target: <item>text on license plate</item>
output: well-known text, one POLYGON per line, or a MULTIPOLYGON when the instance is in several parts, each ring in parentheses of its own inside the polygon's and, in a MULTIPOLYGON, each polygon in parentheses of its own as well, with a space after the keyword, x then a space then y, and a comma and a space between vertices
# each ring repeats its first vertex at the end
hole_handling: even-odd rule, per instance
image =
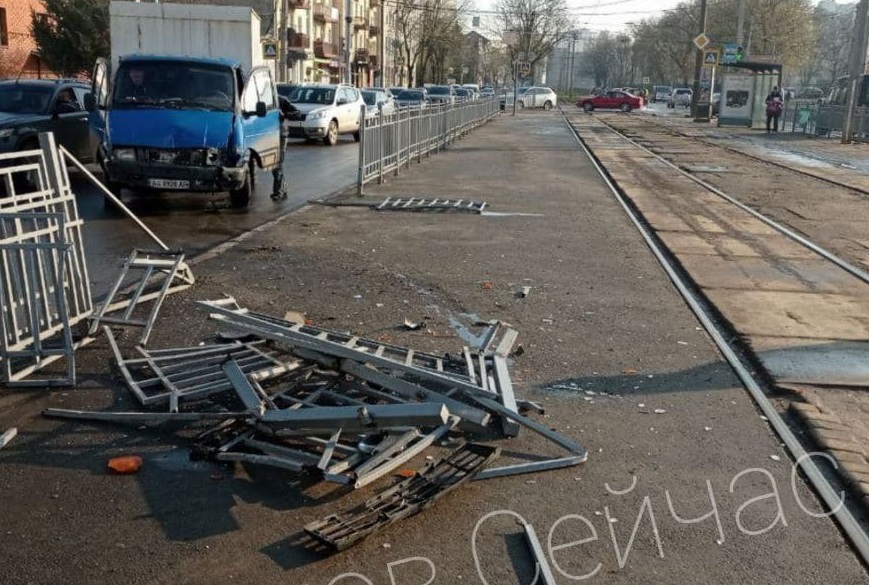
POLYGON ((189 189, 191 183, 187 180, 152 179, 148 179, 148 185, 153 188, 166 189, 177 189, 181 190, 185 189, 189 189))
POLYGON ((288 121, 287 124, 290 127, 302 127, 302 121, 288 121))

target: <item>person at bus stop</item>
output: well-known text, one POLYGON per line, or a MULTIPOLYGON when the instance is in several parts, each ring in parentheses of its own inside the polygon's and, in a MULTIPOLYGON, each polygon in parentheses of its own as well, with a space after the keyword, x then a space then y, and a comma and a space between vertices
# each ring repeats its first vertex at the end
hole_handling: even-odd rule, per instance
POLYGON ((778 132, 779 120, 783 106, 783 96, 776 85, 766 97, 766 127, 767 133, 771 133, 771 124, 772 126, 772 131, 778 132))

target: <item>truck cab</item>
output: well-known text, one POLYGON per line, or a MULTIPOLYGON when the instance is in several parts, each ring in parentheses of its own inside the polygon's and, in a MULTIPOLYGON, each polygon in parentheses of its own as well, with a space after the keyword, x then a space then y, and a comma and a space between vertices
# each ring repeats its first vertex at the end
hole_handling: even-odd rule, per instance
POLYGON ((229 192, 232 206, 245 208, 250 202, 256 169, 270 170, 281 163, 280 148, 281 124, 277 92, 269 69, 261 66, 244 73, 240 63, 224 58, 139 55, 120 57, 114 77, 107 61, 99 58, 93 73, 91 92, 85 98, 91 129, 98 143, 97 158, 109 188, 116 192, 125 187, 145 191, 178 191, 229 192))

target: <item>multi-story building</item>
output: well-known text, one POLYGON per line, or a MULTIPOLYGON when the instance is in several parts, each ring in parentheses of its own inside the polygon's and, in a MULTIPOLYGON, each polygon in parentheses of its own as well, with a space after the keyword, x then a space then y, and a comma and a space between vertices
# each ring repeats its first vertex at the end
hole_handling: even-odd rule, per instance
POLYGON ((0 0, 0 78, 21 76, 26 77, 38 77, 53 76, 52 72, 47 69, 38 55, 36 44, 31 33, 32 13, 39 15, 45 12, 41 0, 0 0))
POLYGON ((279 46, 279 55, 274 66, 278 81, 298 82, 348 82, 360 86, 370 85, 381 79, 380 74, 382 63, 378 41, 383 33, 381 12, 384 8, 382 0, 162 0, 168 2, 239 5, 252 7, 261 18, 263 40, 282 41, 282 28, 286 25, 286 47, 279 46))

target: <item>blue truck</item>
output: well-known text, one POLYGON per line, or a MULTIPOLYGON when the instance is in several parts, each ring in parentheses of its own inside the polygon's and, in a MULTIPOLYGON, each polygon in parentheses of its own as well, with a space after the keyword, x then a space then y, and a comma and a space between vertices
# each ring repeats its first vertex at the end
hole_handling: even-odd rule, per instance
POLYGON ((119 58, 113 76, 109 61, 100 58, 94 68, 91 90, 85 97, 85 106, 89 113, 89 123, 97 144, 96 159, 102 169, 108 188, 118 194, 123 187, 141 191, 173 191, 228 192, 232 206, 245 207, 250 203, 257 169, 271 170, 282 163, 281 116, 277 92, 269 68, 262 66, 245 71, 240 61, 225 58, 160 55, 127 55, 119 58))

